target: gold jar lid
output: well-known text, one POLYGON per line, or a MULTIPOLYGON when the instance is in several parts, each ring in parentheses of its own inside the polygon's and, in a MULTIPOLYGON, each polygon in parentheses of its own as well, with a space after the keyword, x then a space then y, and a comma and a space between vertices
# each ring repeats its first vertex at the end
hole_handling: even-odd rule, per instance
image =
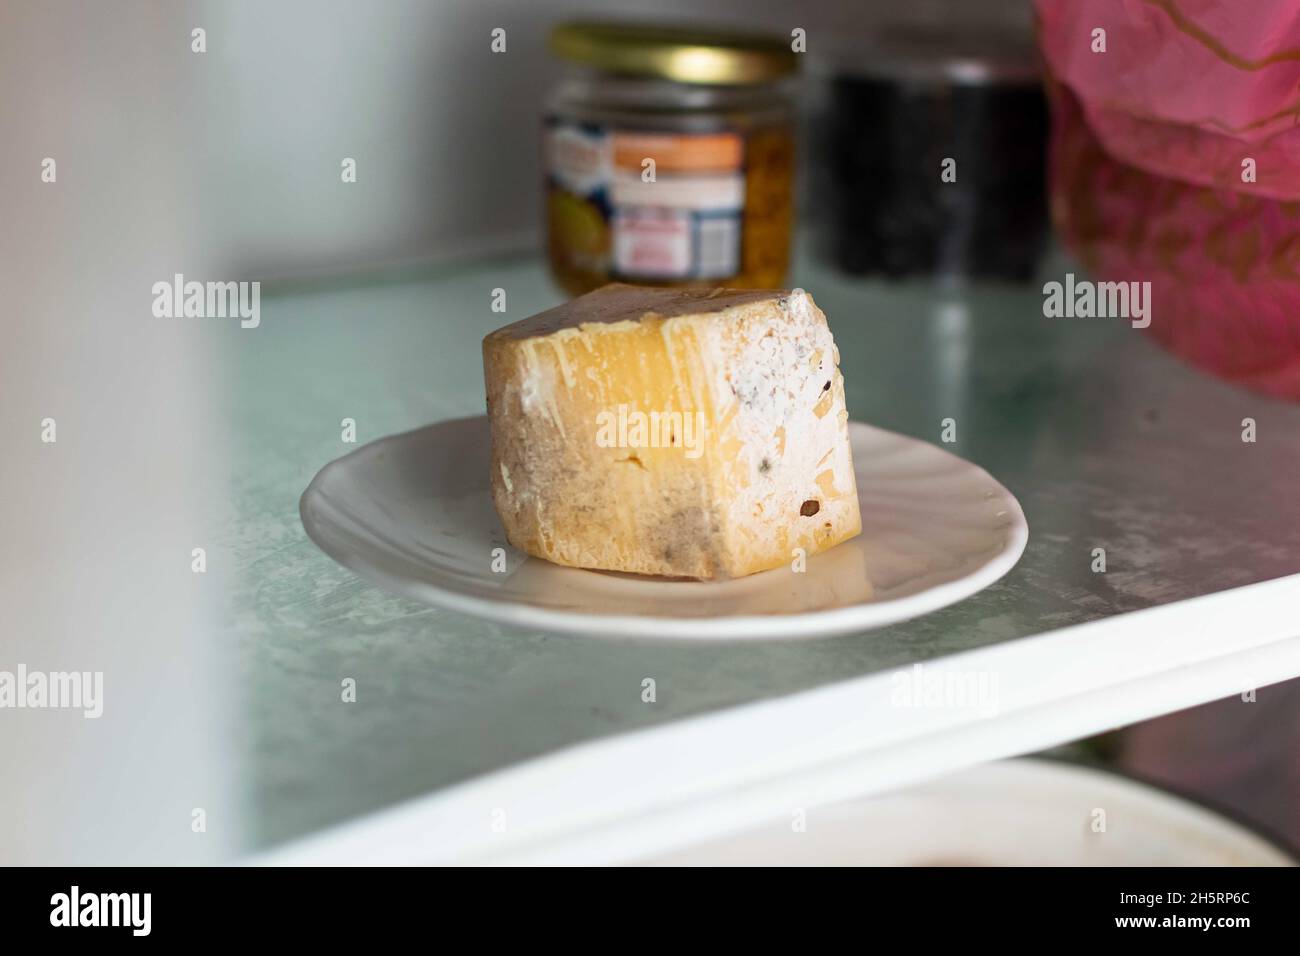
POLYGON ((688 84, 756 84, 775 81, 796 71, 797 58, 789 42, 768 35, 643 23, 596 21, 572 21, 556 26, 549 39, 552 52, 565 59, 613 73, 661 78, 688 84))

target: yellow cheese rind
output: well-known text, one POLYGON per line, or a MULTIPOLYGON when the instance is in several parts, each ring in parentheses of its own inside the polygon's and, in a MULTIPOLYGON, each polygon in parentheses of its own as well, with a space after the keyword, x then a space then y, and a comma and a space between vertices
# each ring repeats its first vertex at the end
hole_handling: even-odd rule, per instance
POLYGON ((735 577, 789 564, 803 554, 812 555, 860 533, 860 522, 837 354, 824 317, 807 294, 798 291, 668 290, 612 285, 488 335, 483 345, 492 445, 492 497, 512 545, 529 554, 573 567, 703 579, 735 577))

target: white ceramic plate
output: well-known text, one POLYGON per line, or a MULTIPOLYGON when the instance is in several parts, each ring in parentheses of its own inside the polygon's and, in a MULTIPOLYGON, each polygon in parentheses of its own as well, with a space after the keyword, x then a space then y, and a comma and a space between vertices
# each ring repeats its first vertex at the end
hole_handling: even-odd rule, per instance
POLYGON ((1019 759, 983 765, 895 793, 809 810, 804 831, 793 831, 788 815, 772 824, 681 850, 646 862, 665 865, 1078 866, 1294 866, 1287 852, 1263 837, 1213 811, 1155 787, 1105 771, 1047 761, 1019 759))
POLYGON ((1025 547, 1029 530, 1016 498, 983 470, 928 443, 855 422, 850 427, 863 529, 861 536, 809 559, 804 574, 784 568, 726 582, 678 581, 567 568, 525 555, 509 547, 489 495, 489 429, 485 417, 448 421, 373 442, 321 469, 301 498, 300 512, 307 534, 331 557, 377 585, 418 601, 517 626, 614 637, 730 639, 808 637, 863 631, 931 612, 976 593, 1012 569, 1025 547), (495 548, 507 550, 506 572, 492 571, 495 548))

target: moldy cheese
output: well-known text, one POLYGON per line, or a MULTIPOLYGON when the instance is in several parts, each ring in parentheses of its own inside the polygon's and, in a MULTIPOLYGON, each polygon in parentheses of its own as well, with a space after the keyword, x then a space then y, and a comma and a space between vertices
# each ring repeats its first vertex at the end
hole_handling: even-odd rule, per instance
POLYGON ((701 579, 737 577, 792 563, 797 548, 811 556, 859 534, 860 522, 838 354, 824 316, 804 291, 659 289, 613 284, 492 333, 482 343, 492 438, 491 480, 494 502, 512 545, 530 554, 567 566, 701 579))

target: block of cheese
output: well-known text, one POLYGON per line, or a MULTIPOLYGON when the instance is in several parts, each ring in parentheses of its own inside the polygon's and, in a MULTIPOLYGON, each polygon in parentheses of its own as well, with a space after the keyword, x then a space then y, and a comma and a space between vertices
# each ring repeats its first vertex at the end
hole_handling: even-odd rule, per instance
POLYGON ((493 499, 511 544, 531 555, 572 567, 702 579, 733 578, 785 565, 835 545, 860 533, 860 522, 839 357, 824 315, 804 291, 659 289, 613 284, 489 334, 482 343, 492 444, 491 477, 493 499))

